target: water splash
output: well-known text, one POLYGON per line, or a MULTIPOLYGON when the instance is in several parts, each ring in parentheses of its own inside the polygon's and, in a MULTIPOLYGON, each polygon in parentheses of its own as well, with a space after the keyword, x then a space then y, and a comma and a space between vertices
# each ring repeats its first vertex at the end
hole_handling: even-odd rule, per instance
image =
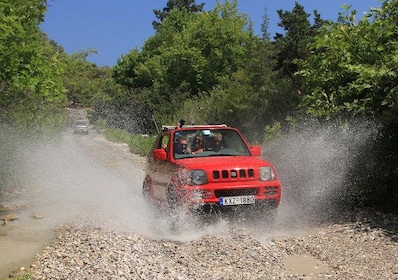
MULTIPOLYGON (((21 209, 19 220, 14 223, 20 232, 32 231, 51 230, 65 223, 75 223, 92 226, 109 228, 113 230, 126 231, 157 239, 165 239, 187 241, 200 238, 205 235, 226 236, 233 230, 252 232, 260 240, 275 235, 292 233, 303 230, 304 226, 326 220, 339 212, 339 206, 346 189, 350 170, 361 155, 361 150, 376 139, 378 128, 372 121, 356 121, 344 126, 328 125, 312 122, 297 126, 294 132, 289 133, 263 147, 264 157, 275 166, 282 184, 282 199, 274 225, 258 223, 258 219, 237 219, 223 216, 211 218, 208 223, 191 216, 179 216, 183 231, 177 234, 171 230, 173 219, 160 215, 142 196, 143 169, 133 165, 126 146, 115 146, 110 150, 108 142, 94 132, 87 137, 67 133, 57 141, 42 143, 27 143, 21 140, 4 142, 9 136, 0 135, 0 140, 7 144, 1 146, 14 148, 12 158, 17 166, 5 165, 13 172, 12 177, 25 189, 14 203, 27 206, 25 214, 21 209), (29 216, 33 213, 38 213, 43 216, 43 220, 32 220, 29 216)), ((9 234, 14 240, 18 244, 17 234, 9 234)), ((0 154, 7 153, 8 149, 0 149, 0 154)), ((20 249, 25 251, 28 246, 20 249)), ((2 242, 8 242, 5 237, 2 242)), ((38 243, 36 237, 33 242, 38 243)))
POLYGON ((295 224, 299 226, 304 223, 324 221, 339 213, 342 201, 349 185, 349 174, 366 147, 373 144, 377 136, 378 128, 376 124, 371 121, 357 120, 344 125, 324 124, 314 121, 297 126, 294 132, 286 134, 280 139, 275 140, 264 147, 265 157, 276 166, 283 190, 279 216, 280 222, 284 224, 295 224))

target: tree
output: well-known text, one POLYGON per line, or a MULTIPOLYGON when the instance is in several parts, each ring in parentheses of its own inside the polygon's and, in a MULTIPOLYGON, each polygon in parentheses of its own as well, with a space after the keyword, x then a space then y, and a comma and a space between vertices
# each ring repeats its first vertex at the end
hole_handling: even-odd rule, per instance
POLYGON ((278 33, 274 37, 276 45, 279 50, 278 57, 277 69, 281 69, 285 75, 287 75, 290 79, 294 80, 294 73, 299 69, 294 61, 296 59, 305 59, 308 54, 307 43, 311 42, 319 29, 326 21, 322 20, 320 16, 316 10, 314 10, 314 23, 312 26, 308 19, 310 14, 306 13, 303 6, 296 2, 295 6, 291 12, 289 11, 278 10, 277 12, 281 21, 277 24, 286 31, 285 35, 278 33))
POLYGON ((237 1, 217 5, 214 10, 207 13, 199 14, 191 18, 182 31, 174 35, 173 44, 160 48, 161 60, 166 71, 163 74, 163 79, 172 89, 177 90, 188 91, 191 95, 195 95, 200 92, 207 92, 217 84, 220 78, 228 75, 236 71, 243 62, 246 54, 246 45, 250 39, 250 31, 244 29, 248 24, 246 16, 237 13, 237 1))
POLYGON ((99 67, 90 62, 86 61, 86 57, 93 51, 91 49, 86 51, 82 51, 69 55, 65 54, 64 60, 65 64, 65 70, 62 79, 68 101, 71 106, 90 107, 94 105, 94 100, 104 91, 103 82, 111 80, 111 68, 107 67, 99 67))
MULTIPOLYGON (((305 93, 301 104, 309 114, 318 118, 344 120, 359 116, 376 120, 381 126, 381 136, 373 150, 369 147, 357 174, 357 181, 362 183, 359 188, 361 193, 368 193, 367 197, 361 199, 376 202, 384 208, 395 209, 398 202, 398 174, 397 170, 398 162, 398 87, 397 80, 398 74, 396 66, 398 62, 397 52, 398 46, 397 26, 398 18, 398 0, 385 0, 380 9, 373 10, 357 23, 355 19, 356 10, 346 15, 340 13, 339 22, 327 25, 309 46, 311 55, 299 62, 301 69, 297 74, 305 79, 305 93), (370 174, 364 177, 363 173, 370 174)), ((345 6, 346 12, 351 7, 345 6)))
POLYGON ((118 81, 122 81, 131 89, 150 87, 152 91, 151 102, 159 108, 158 104, 162 104, 161 109, 165 109, 169 103, 168 111, 170 116, 175 110, 175 104, 182 104, 186 98, 193 97, 203 92, 207 93, 215 87, 220 80, 238 70, 240 66, 244 64, 246 56, 246 47, 250 42, 252 36, 247 17, 237 12, 237 1, 227 1, 223 4, 218 4, 213 11, 205 13, 191 13, 184 9, 180 10, 176 9, 172 10, 164 20, 157 30, 156 34, 147 40, 141 52, 135 51, 130 52, 127 56, 123 56, 116 67, 115 77, 118 81))
POLYGON ((338 115, 354 115, 363 114, 376 117, 384 123, 393 122, 397 114, 398 107, 396 103, 398 88, 396 82, 397 73, 396 68, 396 50, 398 46, 398 41, 396 35, 396 24, 393 10, 398 1, 386 1, 381 10, 376 10, 370 13, 357 24, 355 20, 355 11, 344 20, 340 16, 340 22, 329 25, 315 40, 310 46, 312 55, 306 60, 299 60, 302 70, 297 74, 304 77, 309 92, 304 97, 303 102, 308 108, 308 112, 316 116, 323 116, 327 118, 332 118, 338 115))
POLYGON ((270 19, 268 15, 268 11, 266 7, 263 17, 263 21, 261 25, 262 36, 263 40, 268 40, 270 39, 269 28, 269 21, 270 19))
POLYGON ((203 11, 203 9, 205 3, 198 4, 200 5, 195 4, 195 0, 168 0, 166 7, 161 10, 155 9, 153 11, 156 17, 160 22, 154 21, 152 23, 153 26, 155 30, 156 30, 172 10, 176 9, 181 10, 185 10, 192 13, 198 13, 203 11))
POLYGON ((46 0, 4 0, 0 4, 0 104, 3 119, 22 128, 32 126, 41 130, 52 122, 56 128, 63 117, 58 110, 63 106, 65 98, 60 77, 64 68, 58 52, 49 42, 47 38, 39 29, 39 25, 43 20, 46 9, 46 0))

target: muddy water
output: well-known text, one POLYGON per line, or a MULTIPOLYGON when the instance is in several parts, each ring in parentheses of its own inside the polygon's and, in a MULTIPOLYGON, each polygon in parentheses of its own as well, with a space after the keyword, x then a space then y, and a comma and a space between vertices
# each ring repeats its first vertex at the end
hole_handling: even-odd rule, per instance
POLYGON ((315 280, 320 278, 316 276, 323 272, 328 271, 329 267, 324 264, 319 260, 311 256, 305 255, 290 255, 285 258, 285 266, 284 266, 286 270, 291 271, 295 273, 308 276, 315 280))
POLYGON ((41 253, 48 242, 50 242, 53 235, 52 229, 48 228, 43 221, 32 221, 31 218, 26 215, 20 215, 18 220, 8 222, 6 226, 0 226, 0 246, 1 250, 0 257, 0 279, 7 278, 11 273, 15 275, 15 271, 19 272, 21 268, 29 268, 36 254, 41 253))

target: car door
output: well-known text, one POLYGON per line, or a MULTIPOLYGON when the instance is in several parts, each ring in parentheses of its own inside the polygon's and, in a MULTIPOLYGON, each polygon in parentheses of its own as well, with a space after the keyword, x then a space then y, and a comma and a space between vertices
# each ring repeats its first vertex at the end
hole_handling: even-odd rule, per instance
POLYGON ((175 164, 169 161, 171 158, 169 153, 170 141, 170 135, 168 131, 162 133, 155 142, 154 149, 162 149, 166 150, 167 155, 166 160, 155 159, 152 151, 152 155, 149 159, 149 164, 147 172, 150 177, 152 184, 151 186, 153 198, 159 201, 167 201, 167 195, 168 187, 171 181, 171 178, 175 169, 175 164))

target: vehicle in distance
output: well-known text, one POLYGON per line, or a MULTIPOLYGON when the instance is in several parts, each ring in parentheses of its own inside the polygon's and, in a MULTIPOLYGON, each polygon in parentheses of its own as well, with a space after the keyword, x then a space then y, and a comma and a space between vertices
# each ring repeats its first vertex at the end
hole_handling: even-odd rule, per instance
POLYGON ((279 205, 281 197, 281 186, 274 167, 268 162, 260 158, 261 146, 250 146, 238 129, 224 125, 188 125, 181 128, 173 126, 164 126, 156 139, 153 147, 148 156, 145 178, 143 184, 143 194, 151 201, 158 205, 165 205, 173 209, 184 209, 190 212, 222 212, 229 209, 235 209, 239 207, 253 207, 260 210, 276 209, 279 205))
POLYGON ((74 122, 73 129, 73 133, 76 134, 88 134, 89 132, 89 122, 86 120, 77 120, 74 122))

